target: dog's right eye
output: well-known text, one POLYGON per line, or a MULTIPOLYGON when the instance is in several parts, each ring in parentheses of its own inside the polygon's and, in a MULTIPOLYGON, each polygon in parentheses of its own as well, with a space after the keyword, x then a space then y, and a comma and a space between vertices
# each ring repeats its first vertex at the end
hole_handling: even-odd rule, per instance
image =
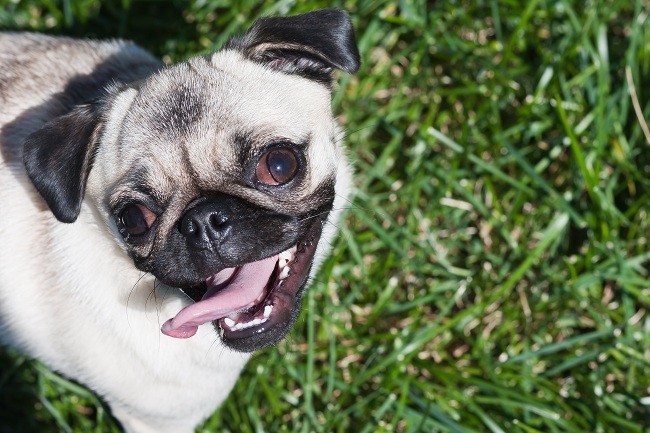
POLYGON ((156 214, 155 214, 145 206, 141 204, 128 204, 120 213, 120 221, 130 236, 140 236, 145 234, 152 226, 156 218, 156 214))
POLYGON ((299 164, 298 159, 295 154, 291 149, 283 147, 278 147, 270 150, 263 154, 259 160, 256 169, 256 176, 259 182, 272 186, 285 184, 292 180, 297 174, 299 170, 299 164))

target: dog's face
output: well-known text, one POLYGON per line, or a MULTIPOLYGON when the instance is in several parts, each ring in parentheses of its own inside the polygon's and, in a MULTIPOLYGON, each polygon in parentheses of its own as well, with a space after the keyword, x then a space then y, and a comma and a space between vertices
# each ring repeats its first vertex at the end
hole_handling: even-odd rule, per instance
POLYGON ((299 311, 300 299, 315 260, 319 260, 331 239, 334 204, 348 193, 349 170, 339 142, 340 134, 331 113, 329 80, 332 69, 355 71, 358 67, 358 54, 348 16, 341 11, 325 10, 294 17, 261 20, 248 32, 211 57, 195 58, 159 72, 139 83, 114 86, 102 100, 50 122, 26 140, 24 159, 30 177, 56 217, 63 222, 76 221, 84 194, 140 270, 152 273, 159 281, 182 290, 196 301, 163 325, 162 332, 172 337, 190 338, 201 324, 213 322, 227 346, 247 352, 275 343, 286 335, 299 311), (55 140, 61 144, 57 149, 50 144, 55 140))

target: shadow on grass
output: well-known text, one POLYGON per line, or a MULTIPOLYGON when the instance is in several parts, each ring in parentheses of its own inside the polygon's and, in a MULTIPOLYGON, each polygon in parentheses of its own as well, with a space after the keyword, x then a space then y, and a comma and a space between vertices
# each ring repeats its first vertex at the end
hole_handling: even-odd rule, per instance
POLYGON ((0 346, 0 433, 54 433, 78 431, 115 432, 120 431, 119 424, 112 416, 108 405, 82 386, 49 370, 39 362, 31 360, 12 349, 0 346))
POLYGON ((39 399, 40 389, 38 381, 38 375, 30 361, 26 358, 18 355, 2 346, 0 350, 0 395, 0 433, 39 432, 52 431, 52 420, 41 416, 42 410, 42 404, 39 399))

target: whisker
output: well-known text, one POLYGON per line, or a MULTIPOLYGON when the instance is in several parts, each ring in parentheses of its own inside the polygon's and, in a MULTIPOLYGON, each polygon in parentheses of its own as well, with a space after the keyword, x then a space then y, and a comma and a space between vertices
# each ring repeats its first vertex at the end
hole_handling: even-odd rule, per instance
POLYGON ((154 304, 156 311, 157 317, 157 321, 160 329, 161 326, 160 317, 160 306, 158 305, 157 294, 157 288, 155 288, 153 292, 154 304))
POLYGON ((345 132, 339 135, 339 136, 334 142, 338 144, 339 143, 343 141, 347 141, 348 138, 354 134, 364 130, 376 127, 380 124, 380 122, 376 122, 353 130, 348 130, 345 132))
POLYGON ((335 194, 340 197, 345 201, 350 204, 350 207, 342 208, 343 209, 357 209, 374 218, 379 220, 380 216, 378 212, 374 209, 368 207, 362 206, 355 201, 345 196, 339 194, 335 194))
POLYGON ((297 222, 302 222, 310 220, 318 217, 323 215, 327 215, 329 212, 330 211, 325 211, 312 215, 306 216, 302 218, 297 220, 297 222))
POLYGON ((128 326, 131 328, 131 326, 129 318, 129 304, 131 297, 133 294, 136 288, 140 282, 147 274, 146 272, 142 272, 140 276, 136 282, 134 284, 129 292, 125 308, 125 313, 128 326))
POLYGON ((152 296, 155 296, 155 291, 157 287, 158 281, 157 277, 154 281, 152 290, 149 293, 145 301, 144 307, 145 313, 146 315, 147 307, 148 303, 152 296))
POLYGON ((205 356, 206 360, 210 352, 214 346, 220 339, 220 337, 218 336, 215 338, 214 338, 212 342, 206 351, 205 356))
POLYGON ((146 272, 142 272, 140 276, 133 286, 132 287, 127 298, 127 302, 126 305, 128 311, 128 307, 130 300, 130 299, 136 287, 144 277, 147 273, 146 272))
MULTIPOLYGON (((330 214, 331 210, 329 211, 325 211, 317 213, 312 215, 304 216, 304 217, 297 220, 297 222, 301 222, 310 220, 311 219, 316 218, 320 216, 330 214)), ((336 208, 331 209, 337 211, 342 210, 348 210, 353 209, 350 207, 340 207, 336 208)))

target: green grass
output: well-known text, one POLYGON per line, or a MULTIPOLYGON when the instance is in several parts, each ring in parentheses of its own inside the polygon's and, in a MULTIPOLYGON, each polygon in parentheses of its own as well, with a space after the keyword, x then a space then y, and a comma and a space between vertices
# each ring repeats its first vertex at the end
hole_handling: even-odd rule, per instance
MULTIPOLYGON (((650 432, 650 144, 640 125, 650 119, 650 20, 647 2, 628 0, 565 1, 561 0, 383 1, 335 2, 352 13, 364 62, 358 76, 341 78, 334 105, 348 131, 347 141, 356 166, 358 191, 333 252, 305 300, 303 315, 291 337, 276 348, 256 354, 229 399, 199 431, 250 432, 522 432, 650 432), (634 84, 636 101, 631 95, 628 76, 634 84)), ((63 34, 128 37, 173 61, 218 48, 230 34, 241 31, 259 15, 296 13, 332 4, 324 2, 231 2, 208 0, 161 2, 40 1, 0 2, 0 26, 63 34)), ((14 353, 4 352, 0 359, 0 427, 0 431, 116 431, 106 410, 89 392, 14 353)))

